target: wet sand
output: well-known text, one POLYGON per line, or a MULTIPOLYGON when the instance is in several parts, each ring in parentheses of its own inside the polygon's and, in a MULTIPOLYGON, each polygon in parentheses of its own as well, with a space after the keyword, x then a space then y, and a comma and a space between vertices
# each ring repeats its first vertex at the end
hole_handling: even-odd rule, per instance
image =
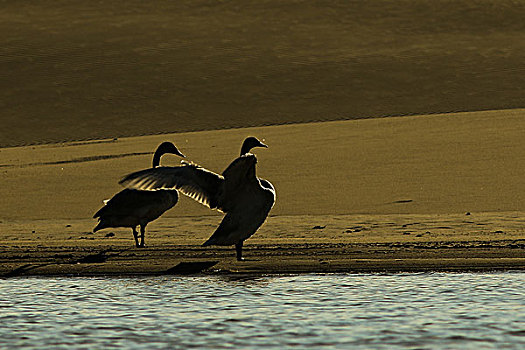
POLYGON ((150 224, 146 237, 146 248, 134 248, 131 231, 126 229, 108 229, 94 234, 90 232, 92 220, 35 220, 1 224, 2 235, 0 257, 0 274, 4 276, 47 275, 140 275, 201 273, 208 274, 263 274, 341 272, 487 271, 525 269, 525 212, 506 213, 481 213, 437 215, 364 215, 272 216, 254 237, 247 241, 244 250, 245 261, 235 261, 233 247, 200 247, 220 220, 220 216, 162 218, 150 224))

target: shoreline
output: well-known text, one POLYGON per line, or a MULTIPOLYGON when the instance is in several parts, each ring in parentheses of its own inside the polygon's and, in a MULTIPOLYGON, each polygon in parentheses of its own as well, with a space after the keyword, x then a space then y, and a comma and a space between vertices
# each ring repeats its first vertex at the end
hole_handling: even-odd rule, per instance
POLYGON ((145 248, 135 248, 130 229, 107 229, 94 234, 90 231, 95 220, 44 220, 0 221, 0 277, 31 276, 109 276, 186 275, 190 274, 211 275, 253 275, 327 273, 381 273, 450 271, 455 272, 525 270, 525 240, 523 224, 524 212, 492 213, 405 215, 321 215, 273 216, 245 243, 244 252, 245 261, 236 261, 234 247, 200 247, 220 221, 221 216, 185 217, 162 217, 148 226, 145 248))
POLYGON ((517 270, 525 270, 525 239, 506 240, 409 242, 361 243, 312 243, 294 244, 286 243, 246 244, 245 249, 245 261, 235 261, 233 247, 205 248, 195 245, 168 245, 148 247, 141 249, 122 244, 109 246, 98 244, 77 247, 69 246, 48 247, 25 245, 14 245, 2 251, 1 258, 0 277, 37 276, 146 276, 169 275, 261 275, 327 273, 477 272, 517 270))
POLYGON ((321 271, 291 272, 286 272, 280 273, 276 272, 266 273, 238 273, 230 272, 210 273, 206 272, 190 273, 146 273, 142 274, 138 273, 111 273, 89 274, 37 274, 0 276, 0 279, 29 278, 113 278, 117 279, 122 278, 144 278, 168 276, 179 277, 222 277, 235 279, 289 276, 312 275, 385 275, 412 274, 431 274, 435 273, 454 274, 458 274, 469 273, 473 274, 480 273, 520 273, 525 271, 524 267, 497 267, 493 268, 489 267, 484 267, 480 268, 441 269, 414 269, 408 270, 404 269, 400 270, 361 270, 321 271))
MULTIPOLYGON (((1 279, 24 277, 112 277, 116 278, 123 277, 188 276, 229 276, 234 277, 296 275, 321 274, 392 274, 415 273, 479 273, 502 272, 512 272, 525 271, 525 258, 513 259, 499 258, 501 259, 471 259, 472 261, 457 262, 452 265, 444 259, 427 260, 423 259, 413 259, 419 262, 405 260, 404 264, 394 263, 396 259, 389 260, 381 259, 369 259, 366 264, 360 263, 350 264, 333 268, 303 266, 303 267, 294 266, 281 270, 244 269, 240 270, 220 270, 208 269, 201 271, 184 270, 178 271, 171 271, 167 270, 159 271, 141 272, 116 269, 107 269, 77 272, 73 271, 64 271, 62 266, 53 269, 49 269, 27 272, 16 269, 0 274, 1 279)), ((203 263, 201 260, 193 263, 203 263)))

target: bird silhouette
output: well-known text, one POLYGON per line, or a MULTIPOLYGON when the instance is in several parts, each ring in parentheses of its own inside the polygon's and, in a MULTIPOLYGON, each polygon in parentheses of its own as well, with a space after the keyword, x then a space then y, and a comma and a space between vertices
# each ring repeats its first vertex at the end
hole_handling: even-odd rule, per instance
POLYGON ((269 181, 256 177, 256 167, 257 159, 254 154, 248 153, 255 147, 269 147, 254 137, 249 137, 244 140, 241 149, 241 155, 232 162, 221 175, 215 173, 193 163, 185 163, 181 166, 173 167, 160 167, 134 172, 124 177, 119 183, 127 187, 150 190, 156 188, 173 188, 201 203, 211 208, 221 211, 226 214, 219 226, 203 246, 218 245, 236 245, 236 260, 243 260, 242 254, 243 242, 255 233, 264 222, 274 204, 276 196, 274 187, 269 181))
MULTIPOLYGON (((93 230, 93 232, 110 227, 128 227, 132 229, 136 247, 145 247, 145 230, 148 223, 158 218, 165 212, 173 207, 178 201, 178 194, 176 190, 172 189, 144 190, 132 189, 124 189, 115 195, 109 200, 105 204, 93 217, 98 218, 99 222, 93 230), (137 226, 140 226, 141 239, 139 244, 137 226)), ((159 166, 162 155, 169 153, 184 157, 184 156, 172 142, 165 142, 159 145, 153 157, 152 165, 154 169, 159 166)))

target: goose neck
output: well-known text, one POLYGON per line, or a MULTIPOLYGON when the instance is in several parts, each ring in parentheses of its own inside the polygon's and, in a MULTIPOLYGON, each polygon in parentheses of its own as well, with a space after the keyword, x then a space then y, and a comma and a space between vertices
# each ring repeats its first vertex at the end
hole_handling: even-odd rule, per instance
POLYGON ((159 166, 160 164, 160 160, 163 154, 165 154, 166 153, 162 150, 157 149, 154 154, 152 163, 152 167, 154 168, 159 166))
POLYGON ((250 152, 251 148, 248 144, 243 143, 242 147, 241 148, 240 156, 242 156, 250 152))

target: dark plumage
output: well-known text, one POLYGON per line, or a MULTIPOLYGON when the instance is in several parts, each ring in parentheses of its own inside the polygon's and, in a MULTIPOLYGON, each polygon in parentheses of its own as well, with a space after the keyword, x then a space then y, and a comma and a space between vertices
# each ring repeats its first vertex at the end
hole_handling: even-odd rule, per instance
POLYGON ((253 147, 268 147, 254 137, 249 137, 243 143, 241 150, 241 156, 234 160, 223 173, 219 175, 194 164, 186 164, 176 167, 162 167, 144 170, 127 175, 120 183, 129 187, 144 189, 163 188, 173 188, 209 207, 226 213, 220 225, 212 235, 203 245, 236 245, 237 260, 242 260, 242 250, 243 242, 257 231, 264 222, 275 201, 275 190, 270 182, 256 177, 256 166, 257 160, 254 154, 248 153, 253 147))
MULTIPOLYGON (((160 190, 148 191, 133 189, 124 189, 111 198, 94 216, 94 218, 99 218, 99 224, 94 228, 93 232, 110 227, 128 227, 132 229, 136 247, 144 247, 144 238, 146 225, 159 217, 166 211, 173 207, 178 202, 178 194, 176 190, 160 190), (141 234, 141 240, 140 245, 138 239, 137 226, 140 226, 141 234)), ((170 153, 185 157, 171 142, 163 142, 157 149, 153 158, 153 168, 157 167, 160 163, 160 159, 163 154, 170 153)))

